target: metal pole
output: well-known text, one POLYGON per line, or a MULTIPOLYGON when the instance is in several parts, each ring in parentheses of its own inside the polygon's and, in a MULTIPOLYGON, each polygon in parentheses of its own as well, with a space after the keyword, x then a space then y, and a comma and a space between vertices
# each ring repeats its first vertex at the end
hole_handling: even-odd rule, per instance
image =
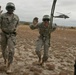
POLYGON ((51 8, 50 20, 50 26, 52 30, 53 19, 55 7, 57 0, 53 0, 52 9, 51 8))

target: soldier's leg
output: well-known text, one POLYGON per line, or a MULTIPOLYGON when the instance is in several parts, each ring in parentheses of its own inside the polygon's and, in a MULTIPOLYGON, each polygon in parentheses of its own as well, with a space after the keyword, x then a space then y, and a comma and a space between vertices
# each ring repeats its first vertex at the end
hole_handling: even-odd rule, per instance
POLYGON ((48 53, 49 47, 49 39, 46 39, 45 43, 44 41, 44 53, 43 57, 42 64, 47 61, 48 57, 48 53))
POLYGON ((8 64, 7 69, 7 73, 10 73, 11 71, 11 66, 13 65, 11 65, 13 61, 14 52, 15 46, 15 36, 11 36, 8 40, 8 64))
POLYGON ((4 60, 5 65, 6 64, 6 60, 8 57, 8 53, 6 47, 7 49, 7 37, 6 36, 2 31, 1 36, 1 45, 2 53, 4 60))
POLYGON ((13 35, 8 39, 8 60, 10 65, 12 63, 14 54, 15 44, 16 37, 13 35))
POLYGON ((36 48, 36 53, 39 59, 39 63, 41 60, 41 48, 43 44, 43 43, 42 39, 38 39, 37 41, 36 48))

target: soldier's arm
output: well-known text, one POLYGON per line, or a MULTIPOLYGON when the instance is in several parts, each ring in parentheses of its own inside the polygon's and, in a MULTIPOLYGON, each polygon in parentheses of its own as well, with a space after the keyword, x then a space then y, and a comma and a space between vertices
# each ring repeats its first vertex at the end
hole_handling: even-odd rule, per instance
POLYGON ((16 15, 17 19, 16 17, 17 20, 16 27, 16 29, 19 24, 19 17, 16 15))
POLYGON ((38 18, 36 16, 33 20, 33 22, 30 26, 31 29, 37 29, 39 27, 38 22, 38 18))
POLYGON ((0 8, 0 16, 3 11, 2 9, 1 11, 1 5, 0 8))
POLYGON ((0 12, 0 15, 3 11, 2 9, 0 12))
POLYGON ((38 24, 36 25, 31 24, 30 27, 32 30, 35 29, 39 28, 38 27, 38 24))
POLYGON ((15 13, 14 15, 15 19, 13 24, 15 27, 13 31, 14 32, 16 32, 16 30, 19 24, 19 18, 15 13))

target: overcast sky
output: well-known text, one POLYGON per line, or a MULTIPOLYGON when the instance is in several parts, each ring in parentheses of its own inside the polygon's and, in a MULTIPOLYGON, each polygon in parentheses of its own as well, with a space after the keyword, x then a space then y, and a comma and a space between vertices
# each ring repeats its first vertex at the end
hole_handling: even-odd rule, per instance
MULTIPOLYGON (((53 1, 54 0, 0 0, 0 4, 2 7, 3 13, 6 12, 5 8, 7 3, 9 2, 13 2, 14 3, 16 7, 15 14, 17 14, 19 17, 21 21, 33 21, 31 20, 35 17, 38 17, 40 22, 41 22, 43 15, 47 14, 50 15, 52 5, 53 1)), ((60 12, 65 14, 69 16, 71 18, 67 19, 55 19, 54 17, 54 22, 61 25, 68 25, 66 26, 70 25, 73 26, 71 25, 76 26, 76 0, 57 0, 55 11, 54 15, 60 15, 56 12, 60 12), (71 14, 68 14, 69 13, 71 14)))

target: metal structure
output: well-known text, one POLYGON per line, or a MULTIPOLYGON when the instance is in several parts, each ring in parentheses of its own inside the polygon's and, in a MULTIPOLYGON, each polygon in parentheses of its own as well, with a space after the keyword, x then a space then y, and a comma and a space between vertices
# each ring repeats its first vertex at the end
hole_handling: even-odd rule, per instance
POLYGON ((52 29, 53 19, 54 13, 57 0, 53 0, 52 9, 51 8, 50 20, 50 26, 52 29))

